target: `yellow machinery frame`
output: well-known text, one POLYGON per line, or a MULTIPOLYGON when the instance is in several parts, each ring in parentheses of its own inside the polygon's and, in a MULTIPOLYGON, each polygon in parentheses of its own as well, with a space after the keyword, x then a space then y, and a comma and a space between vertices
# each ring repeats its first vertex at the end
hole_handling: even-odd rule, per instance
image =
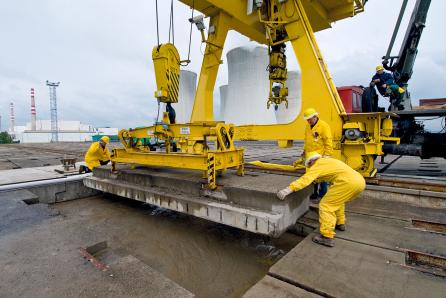
MULTIPOLYGON (((398 142, 399 138, 389 138, 390 133, 384 133, 381 128, 383 120, 397 115, 387 113, 347 114, 321 54, 313 33, 330 27, 330 23, 348 17, 352 17, 363 10, 363 1, 342 0, 334 1, 287 0, 287 1, 270 0, 268 4, 274 2, 279 8, 277 15, 276 25, 283 26, 288 36, 286 40, 290 42, 300 65, 302 81, 302 110, 312 107, 318 111, 320 118, 327 122, 332 129, 334 146, 334 157, 344 161, 366 177, 375 175, 376 171, 373 164, 374 157, 382 154, 383 141, 398 142), (353 141, 347 141, 344 136, 345 126, 348 122, 361 123, 365 128, 366 137, 353 141)), ((225 38, 229 29, 235 30, 255 41, 266 45, 270 44, 267 26, 271 26, 271 22, 265 26, 265 21, 261 20, 254 8, 251 14, 247 14, 249 1, 235 0, 220 1, 216 0, 180 0, 191 7, 194 1, 195 8, 210 17, 210 25, 215 30, 209 36, 202 67, 192 114, 191 121, 213 121, 213 93, 215 82, 225 38)), ((246 125, 235 127, 235 140, 278 140, 279 147, 291 147, 293 140, 303 140, 306 123, 301 113, 295 120, 287 124, 273 125, 246 125)))
POLYGON ((216 173, 229 168, 237 168, 239 176, 243 174, 243 149, 234 148, 234 140, 277 140, 280 147, 290 147, 294 140, 304 139, 305 123, 301 114, 293 121, 287 124, 275 125, 247 125, 235 127, 231 125, 213 121, 213 93, 226 37, 229 30, 235 30, 255 41, 267 45, 271 45, 271 28, 280 27, 282 31, 286 31, 287 38, 280 42, 290 42, 300 65, 302 81, 302 110, 312 107, 318 111, 321 118, 329 124, 333 133, 334 157, 343 160, 366 177, 375 175, 374 158, 383 154, 382 147, 384 141, 399 142, 398 138, 389 138, 392 113, 347 114, 323 59, 313 33, 328 28, 332 22, 353 16, 363 10, 363 0, 341 0, 333 1, 311 0, 264 0, 269 5, 278 6, 273 20, 263 19, 260 11, 247 6, 257 1, 237 0, 179 0, 210 17, 209 28, 204 56, 191 118, 189 124, 169 124, 168 119, 155 126, 132 130, 122 130, 119 136, 126 149, 114 150, 113 165, 117 162, 155 166, 183 168, 203 171, 208 179, 208 186, 212 189, 216 187, 216 173), (137 144, 147 137, 158 137, 166 141, 166 152, 162 153, 148 151, 147 147, 137 144), (355 129, 361 132, 361 136, 353 140, 346 139, 345 132, 349 129, 355 129), (170 152, 170 145, 175 139, 182 152, 170 152), (210 139, 216 143, 213 149, 209 148, 207 143, 210 139), (191 133, 181 134, 187 130, 191 133))
POLYGON ((228 169, 233 168, 237 169, 237 174, 241 176, 244 174, 244 157, 243 148, 235 148, 233 137, 234 133, 234 126, 220 122, 206 123, 173 124, 169 124, 168 115, 164 112, 162 124, 158 124, 154 126, 130 130, 120 130, 119 137, 125 149, 114 149, 112 159, 112 171, 116 171, 116 163, 125 163, 133 165, 142 165, 146 166, 179 168, 202 171, 203 177, 207 179, 207 187, 214 190, 217 186, 217 176, 228 169), (149 137, 156 138, 164 141, 165 148, 165 152, 157 152, 150 151, 150 147, 145 144, 149 137), (180 148, 180 152, 172 152, 171 147, 174 142, 180 148))

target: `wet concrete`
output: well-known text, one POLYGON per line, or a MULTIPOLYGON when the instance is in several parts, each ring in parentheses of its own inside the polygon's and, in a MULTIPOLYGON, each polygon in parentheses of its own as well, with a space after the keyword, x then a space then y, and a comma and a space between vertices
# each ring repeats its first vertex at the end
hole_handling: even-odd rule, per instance
MULTIPOLYGON (((131 289, 125 281, 98 271, 80 257, 78 249, 101 241, 107 241, 110 251, 122 258, 132 256, 182 287, 200 297, 239 297, 250 287, 265 275, 271 265, 299 242, 302 238, 289 234, 276 241, 241 231, 144 204, 111 196, 101 196, 49 205, 39 204, 26 205, 20 198, 26 198, 29 194, 13 193, 9 195, 4 193, 1 199, 2 212, 7 209, 9 215, 0 214, 0 268, 0 296, 62 297, 67 295, 84 296, 121 296, 131 289)), ((138 291, 134 292, 131 296, 137 296, 138 291)))

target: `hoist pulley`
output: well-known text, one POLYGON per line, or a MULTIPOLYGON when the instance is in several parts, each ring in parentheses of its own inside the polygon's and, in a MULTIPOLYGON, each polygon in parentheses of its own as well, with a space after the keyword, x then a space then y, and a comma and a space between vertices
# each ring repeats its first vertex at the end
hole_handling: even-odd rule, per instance
POLYGON ((160 102, 169 103, 178 103, 179 86, 180 64, 180 57, 178 51, 174 45, 170 43, 162 44, 153 48, 152 55, 154 66, 157 88, 155 92, 155 96, 160 102))

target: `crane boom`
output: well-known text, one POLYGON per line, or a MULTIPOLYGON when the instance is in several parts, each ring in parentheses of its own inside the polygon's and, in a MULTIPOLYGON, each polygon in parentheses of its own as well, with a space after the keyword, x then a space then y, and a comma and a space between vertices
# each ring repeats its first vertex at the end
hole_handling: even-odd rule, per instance
MULTIPOLYGON (((392 72, 396 83, 405 88, 413 73, 413 69, 418 51, 418 47, 421 36, 426 23, 427 14, 430 6, 431 0, 417 0, 415 5, 406 31, 398 56, 390 56, 390 51, 383 57, 383 66, 388 70, 392 72)), ((394 34, 391 41, 391 45, 393 44, 396 34, 394 34)), ((395 31, 399 30, 396 26, 395 31)), ((390 46, 388 50, 391 50, 390 46)))

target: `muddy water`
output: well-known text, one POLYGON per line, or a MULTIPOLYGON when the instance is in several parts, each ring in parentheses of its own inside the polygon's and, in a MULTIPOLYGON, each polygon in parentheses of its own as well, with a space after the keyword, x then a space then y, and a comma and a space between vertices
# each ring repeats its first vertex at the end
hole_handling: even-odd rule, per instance
POLYGON ((278 240, 270 240, 264 237, 177 213, 109 195, 56 204, 55 208, 64 216, 75 224, 79 224, 95 234, 98 240, 107 240, 110 248, 117 254, 123 255, 131 254, 142 261, 195 294, 199 297, 239 297, 267 273, 269 267, 301 240, 299 237, 287 234, 278 240))

